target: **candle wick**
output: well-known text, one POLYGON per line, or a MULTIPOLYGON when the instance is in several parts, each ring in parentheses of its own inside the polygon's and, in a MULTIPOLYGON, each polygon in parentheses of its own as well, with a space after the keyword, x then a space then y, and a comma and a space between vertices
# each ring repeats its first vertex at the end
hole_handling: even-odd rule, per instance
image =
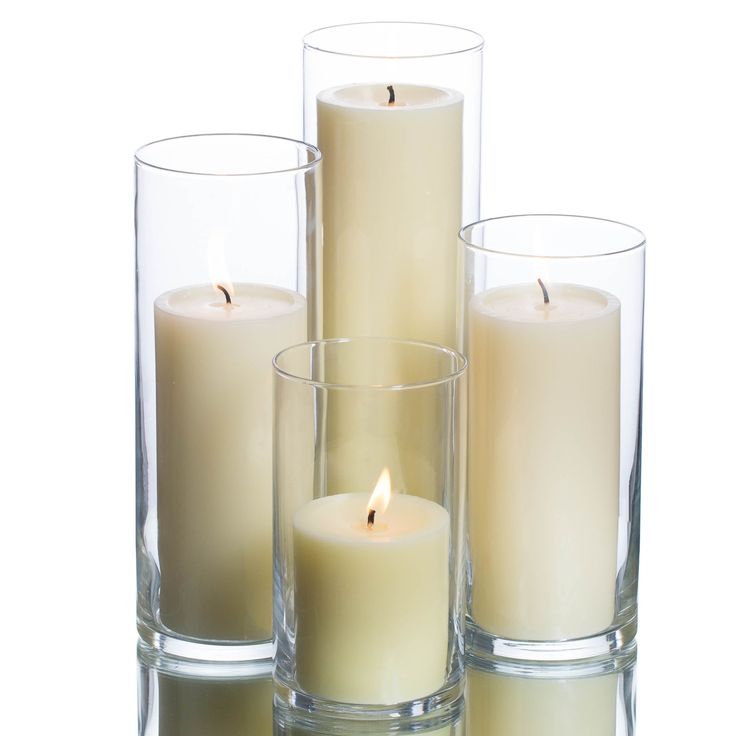
POLYGON ((395 93, 393 85, 389 85, 388 84, 387 89, 389 93, 389 97, 388 104, 391 105, 395 103, 395 93))
POLYGON ((542 290, 543 294, 544 303, 548 305, 550 301, 548 292, 541 278, 538 278, 537 281, 542 290))
POLYGON ((375 519, 376 510, 374 509, 369 509, 367 524, 368 528, 370 529, 373 527, 375 519))
POLYGON ((227 305, 232 303, 232 302, 230 294, 224 286, 217 284, 217 288, 223 292, 225 296, 227 305))

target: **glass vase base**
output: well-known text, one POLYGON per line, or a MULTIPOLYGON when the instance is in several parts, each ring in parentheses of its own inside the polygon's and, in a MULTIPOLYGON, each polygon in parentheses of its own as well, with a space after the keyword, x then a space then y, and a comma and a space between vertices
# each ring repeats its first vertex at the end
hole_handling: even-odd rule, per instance
POLYGON ((403 725, 410 721, 413 729, 418 723, 429 729, 452 723, 462 709, 465 683, 464 676, 426 697, 395 704, 359 704, 338 702, 307 694, 282 682, 275 676, 274 685, 276 709, 280 719, 286 724, 308 729, 329 723, 350 723, 352 727, 359 724, 362 729, 372 723, 382 723, 381 730, 386 730, 387 723, 392 725, 390 729, 403 730, 403 725))
POLYGON ((157 653, 163 662, 169 660, 191 662, 193 667, 205 671, 211 666, 223 673, 226 668, 229 675, 237 675, 242 666, 248 667, 255 662, 269 662, 273 659, 274 645, 272 640, 249 642, 202 640, 181 636, 171 632, 163 632, 154 629, 144 622, 138 621, 138 632, 144 646, 157 653), (228 665, 225 669, 222 665, 228 665))
POLYGON ((610 656, 628 649, 635 641, 637 629, 637 619, 635 613, 620 624, 592 636, 558 641, 529 641, 509 639, 489 633, 476 624, 470 617, 467 619, 466 640, 467 651, 470 659, 480 663, 492 660, 515 660, 533 663, 560 662, 572 662, 610 656))

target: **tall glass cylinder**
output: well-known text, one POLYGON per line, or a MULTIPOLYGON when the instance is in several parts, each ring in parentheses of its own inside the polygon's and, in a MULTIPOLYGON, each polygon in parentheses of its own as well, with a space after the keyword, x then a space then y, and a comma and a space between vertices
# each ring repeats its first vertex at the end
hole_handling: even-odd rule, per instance
POLYGON ((469 361, 469 451, 468 492, 470 556, 469 645, 476 654, 527 659, 574 659, 604 654, 630 643, 636 633, 641 445, 642 351, 645 237, 639 230, 620 223, 587 217, 534 215, 490 219, 466 226, 460 233, 465 253, 464 348, 469 361))
POLYGON ((319 152, 312 146, 294 140, 256 135, 203 135, 168 139, 146 145, 136 152, 137 360, 137 536, 139 632, 146 642, 169 653, 196 659, 250 660, 272 655, 272 357, 283 348, 308 338, 307 296, 313 287, 306 266, 319 248, 319 152))
POLYGON ((310 342, 281 352, 275 359, 275 541, 274 556, 277 695, 294 707, 335 715, 401 718, 448 706, 462 695, 464 588, 465 359, 460 353, 433 344, 378 338, 310 342), (352 468, 345 458, 363 460, 352 468))
POLYGON ((324 156, 324 249, 316 276, 321 279, 321 335, 325 337, 380 336, 424 340, 456 347, 457 250, 455 237, 462 223, 477 220, 479 205, 482 38, 471 30, 425 23, 380 22, 351 24, 319 29, 304 39, 304 139, 318 145, 324 156))

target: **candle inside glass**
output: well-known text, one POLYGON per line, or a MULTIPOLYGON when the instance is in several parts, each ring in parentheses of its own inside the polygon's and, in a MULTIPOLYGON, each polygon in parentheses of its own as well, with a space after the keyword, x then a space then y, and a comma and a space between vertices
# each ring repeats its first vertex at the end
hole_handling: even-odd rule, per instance
POLYGON ((469 527, 473 574, 471 608, 474 623, 496 636, 525 641, 570 639, 594 634, 611 625, 614 614, 618 528, 620 405, 620 302, 615 296, 591 287, 543 282, 500 287, 475 295, 469 305, 469 527))
POLYGON ((163 625, 180 634, 204 639, 265 641, 271 638, 272 556, 272 358, 280 349, 306 340, 307 320, 306 299, 289 290, 264 285, 238 284, 226 288, 227 294, 209 285, 188 287, 164 293, 155 301, 158 546, 160 577, 160 617, 163 625))
POLYGON ((449 594, 449 514, 440 505, 422 498, 394 493, 385 511, 366 493, 347 493, 315 499, 296 512, 293 520, 295 577, 296 657, 297 679, 302 690, 330 700, 351 703, 392 704, 427 696, 442 686, 446 671, 448 636, 449 594), (367 523, 371 510, 375 511, 372 524, 367 523))

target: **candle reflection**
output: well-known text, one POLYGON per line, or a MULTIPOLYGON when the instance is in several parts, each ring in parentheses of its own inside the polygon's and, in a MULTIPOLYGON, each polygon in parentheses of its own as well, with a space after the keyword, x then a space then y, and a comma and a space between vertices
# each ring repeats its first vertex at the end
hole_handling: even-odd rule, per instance
POLYGON ((635 690, 635 669, 636 657, 635 652, 589 664, 567 665, 492 664, 482 669, 475 667, 468 668, 466 690, 467 736, 634 736, 635 690))
POLYGON ((238 676, 224 676, 218 673, 215 665, 209 665, 208 677, 193 670, 170 669, 171 665, 158 666, 139 652, 139 736, 270 736, 273 730, 272 721, 273 690, 270 663, 255 663, 238 676))

